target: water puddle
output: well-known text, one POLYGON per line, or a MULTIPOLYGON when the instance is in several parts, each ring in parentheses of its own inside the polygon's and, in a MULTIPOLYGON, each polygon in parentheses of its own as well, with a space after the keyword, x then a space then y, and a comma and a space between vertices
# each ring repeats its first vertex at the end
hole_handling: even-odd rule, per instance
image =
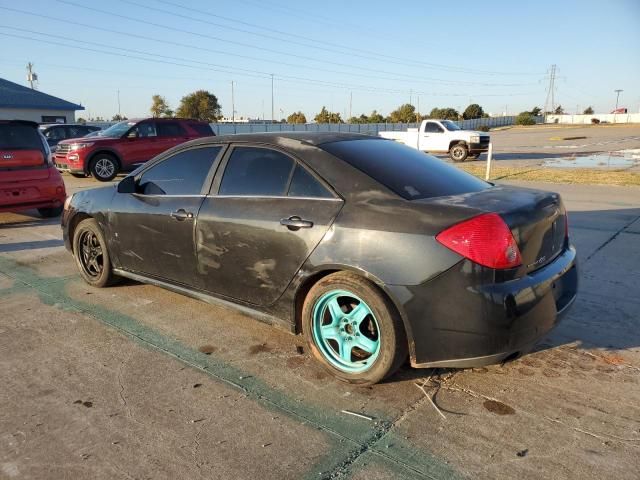
POLYGON ((582 155, 578 154, 573 156, 546 160, 542 165, 546 167, 567 168, 628 168, 636 166, 640 166, 640 149, 625 150, 582 155))

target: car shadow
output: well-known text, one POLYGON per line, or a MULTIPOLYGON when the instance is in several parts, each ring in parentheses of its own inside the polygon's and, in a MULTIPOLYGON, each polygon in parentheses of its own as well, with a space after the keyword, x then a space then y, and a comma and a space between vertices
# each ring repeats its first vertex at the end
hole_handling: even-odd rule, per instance
POLYGON ((51 239, 49 240, 43 240, 20 242, 8 243, 4 243, 0 244, 0 253, 4 253, 39 249, 56 247, 63 246, 64 242, 59 239, 51 239))

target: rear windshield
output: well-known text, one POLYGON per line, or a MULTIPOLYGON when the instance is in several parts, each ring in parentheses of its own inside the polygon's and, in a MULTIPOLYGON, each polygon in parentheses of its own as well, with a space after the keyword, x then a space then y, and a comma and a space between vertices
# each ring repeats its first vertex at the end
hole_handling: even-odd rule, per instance
POLYGON ((14 124, 10 123, 8 124, 0 124, 0 150, 36 150, 43 151, 43 146, 37 129, 28 125, 14 124))
POLYGON ((340 141, 321 144, 319 147, 357 168, 402 197, 409 200, 445 196, 479 191, 490 187, 491 185, 437 158, 394 141, 373 138, 369 139, 340 141))

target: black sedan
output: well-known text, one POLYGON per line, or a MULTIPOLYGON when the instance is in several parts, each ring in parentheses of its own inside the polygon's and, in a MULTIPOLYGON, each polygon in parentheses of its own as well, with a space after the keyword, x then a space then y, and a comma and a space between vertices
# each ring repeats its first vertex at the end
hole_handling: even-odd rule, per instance
POLYGON ((66 201, 62 223, 66 247, 72 252, 82 277, 92 286, 105 287, 121 276, 153 284, 213 303, 232 304, 259 319, 304 335, 315 357, 339 379, 358 384, 374 384, 392 373, 409 357, 413 367, 470 367, 494 363, 523 354, 555 325, 575 299, 577 288, 576 253, 569 240, 566 211, 558 194, 538 190, 491 185, 433 157, 389 140, 360 135, 325 133, 282 133, 210 137, 188 142, 161 154, 113 186, 81 191, 66 201))

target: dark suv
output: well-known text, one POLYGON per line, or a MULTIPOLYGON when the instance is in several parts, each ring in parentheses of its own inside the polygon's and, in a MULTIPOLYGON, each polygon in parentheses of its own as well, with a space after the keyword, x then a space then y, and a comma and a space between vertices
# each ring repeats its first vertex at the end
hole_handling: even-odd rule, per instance
POLYGON ((99 181, 110 181, 121 171, 131 171, 160 153, 183 142, 200 137, 213 136, 214 134, 209 124, 199 120, 171 118, 149 118, 127 120, 116 124, 106 129, 98 136, 60 141, 54 156, 55 164, 60 171, 67 171, 76 176, 84 176, 90 174, 99 181))
POLYGON ((53 148, 62 140, 82 137, 88 134, 96 131, 100 131, 101 127, 77 124, 41 124, 39 128, 41 132, 45 137, 49 146, 53 148))

